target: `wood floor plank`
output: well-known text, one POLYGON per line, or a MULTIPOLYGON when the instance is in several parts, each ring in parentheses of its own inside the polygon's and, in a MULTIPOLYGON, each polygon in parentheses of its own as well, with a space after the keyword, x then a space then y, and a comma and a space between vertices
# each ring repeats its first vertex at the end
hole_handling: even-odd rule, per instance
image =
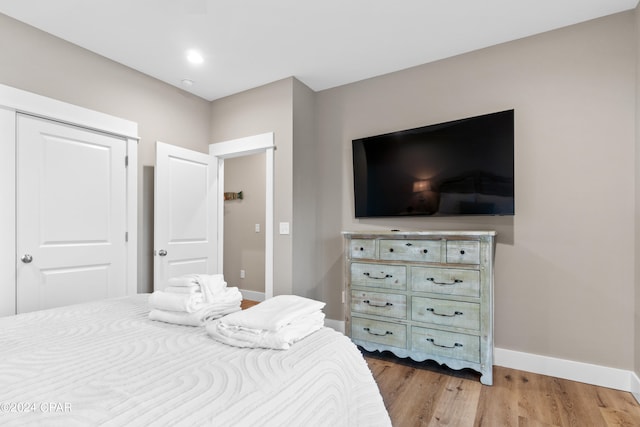
POLYGON ((613 409, 607 408, 601 409, 603 419, 607 427, 635 427, 640 426, 640 418, 637 416, 613 409))
POLYGON ((241 309, 246 309, 259 303, 258 301, 255 301, 243 299, 241 302, 241 309))
POLYGON ((560 413, 560 407, 557 400, 554 395, 554 389, 549 377, 529 373, 501 367, 497 367, 494 369, 506 374, 515 379, 515 383, 517 387, 518 409, 519 417, 527 420, 531 425, 541 424, 539 425, 562 426, 562 419, 560 413))
POLYGON ((640 414, 637 409, 638 404, 630 393, 622 393, 614 389, 590 386, 593 394, 593 400, 597 401, 601 415, 607 426, 640 426, 640 414))
POLYGON ((387 409, 394 422, 394 427, 403 427, 428 426, 436 403, 444 388, 441 383, 447 380, 447 376, 440 373, 433 374, 408 365, 373 359, 368 359, 371 369, 380 387, 384 387, 386 392, 383 396, 387 409))
POLYGON ((514 427, 519 425, 518 414, 518 393, 515 376, 511 370, 502 370, 494 368, 493 379, 494 377, 494 385, 490 387, 483 387, 480 394, 480 398, 477 407, 475 421, 475 426, 495 426, 514 427))
POLYGON ((524 417, 519 417, 518 420, 518 427, 557 427, 557 425, 548 424, 546 423, 535 420, 528 419, 524 417))
POLYGON ((593 426, 595 427, 604 425, 602 419, 593 419, 583 412, 585 408, 580 408, 578 404, 579 399, 577 395, 572 393, 570 382, 557 378, 549 377, 552 385, 552 391, 555 398, 558 403, 560 411, 561 423, 562 426, 567 426, 586 427, 593 426))
POLYGON ((440 394, 440 399, 435 402, 435 409, 429 426, 451 426, 470 427, 474 426, 477 408, 482 386, 479 382, 470 381, 462 378, 450 377, 444 384, 444 392, 440 394))

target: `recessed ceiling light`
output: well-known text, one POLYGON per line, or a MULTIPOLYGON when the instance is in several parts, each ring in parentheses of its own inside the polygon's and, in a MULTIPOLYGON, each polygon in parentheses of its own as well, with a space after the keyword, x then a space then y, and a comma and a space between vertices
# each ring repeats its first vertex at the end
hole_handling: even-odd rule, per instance
POLYGON ((188 79, 184 79, 180 81, 185 87, 189 87, 193 86, 194 82, 193 80, 188 79))
POLYGON ((204 59, 200 53, 194 50, 189 50, 187 53, 187 57, 188 61, 194 64, 199 64, 203 63, 204 59))

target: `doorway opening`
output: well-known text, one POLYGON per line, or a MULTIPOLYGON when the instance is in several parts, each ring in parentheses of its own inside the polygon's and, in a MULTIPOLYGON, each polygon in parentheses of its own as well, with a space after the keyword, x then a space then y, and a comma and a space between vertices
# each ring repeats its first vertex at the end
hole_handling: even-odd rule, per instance
POLYGON ((265 152, 261 153, 226 159, 224 167, 224 262, 223 269, 227 282, 241 289, 244 299, 262 302, 265 298, 265 199, 266 195, 264 178, 265 174, 265 152))
MULTIPOLYGON (((274 232, 273 228, 274 214, 274 133, 268 133, 252 136, 218 143, 210 145, 210 153, 213 157, 213 172, 217 185, 218 196, 214 213, 218 231, 217 242, 217 259, 218 271, 224 272, 225 263, 224 259, 225 249, 225 209, 223 197, 225 190, 225 160, 248 156, 263 153, 264 171, 264 300, 273 297, 273 250, 274 232)), ((236 274, 235 270, 228 274, 236 274)), ((233 235, 228 237, 233 239, 233 235)))

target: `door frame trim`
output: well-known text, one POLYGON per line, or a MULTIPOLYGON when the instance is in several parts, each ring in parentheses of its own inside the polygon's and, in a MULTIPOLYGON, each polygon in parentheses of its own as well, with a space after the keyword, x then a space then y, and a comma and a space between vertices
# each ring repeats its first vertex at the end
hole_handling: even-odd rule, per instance
POLYGON ((265 299, 271 298, 273 294, 274 268, 274 152, 275 148, 274 141, 274 132, 261 134, 217 143, 209 144, 209 154, 214 157, 212 164, 214 169, 213 175, 216 182, 213 187, 217 189, 217 194, 214 194, 212 210, 215 216, 214 220, 217 225, 218 234, 217 239, 217 264, 219 273, 223 271, 224 233, 224 204, 222 196, 224 192, 224 160, 227 159, 261 153, 265 153, 266 170, 265 175, 265 264, 265 299))
POLYGON ((137 210, 137 196, 138 160, 137 145, 139 140, 137 123, 12 87, 0 84, 0 139, 6 143, 0 143, 0 159, 2 166, 0 176, 0 200, 9 200, 9 208, 0 209, 0 230, 3 237, 0 241, 0 293, 6 296, 0 300, 0 316, 16 314, 16 264, 17 260, 16 245, 17 241, 16 230, 16 148, 17 138, 15 130, 17 113, 23 113, 92 130, 116 135, 125 139, 129 166, 126 168, 127 214, 127 225, 128 237, 126 271, 128 296, 137 293, 137 229, 138 225, 137 210))

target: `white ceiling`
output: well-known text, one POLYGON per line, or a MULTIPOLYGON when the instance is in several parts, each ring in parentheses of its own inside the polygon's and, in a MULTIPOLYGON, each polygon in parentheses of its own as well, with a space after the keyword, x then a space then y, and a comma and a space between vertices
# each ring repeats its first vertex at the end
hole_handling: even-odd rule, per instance
POLYGON ((326 89, 603 16, 635 8, 639 0, 249 0, 0 0, 0 12, 206 99, 212 100, 294 75, 315 91, 326 89), (187 49, 198 49, 204 57, 204 63, 196 66, 185 60, 187 49), (181 84, 183 78, 195 81, 190 88, 181 84))

